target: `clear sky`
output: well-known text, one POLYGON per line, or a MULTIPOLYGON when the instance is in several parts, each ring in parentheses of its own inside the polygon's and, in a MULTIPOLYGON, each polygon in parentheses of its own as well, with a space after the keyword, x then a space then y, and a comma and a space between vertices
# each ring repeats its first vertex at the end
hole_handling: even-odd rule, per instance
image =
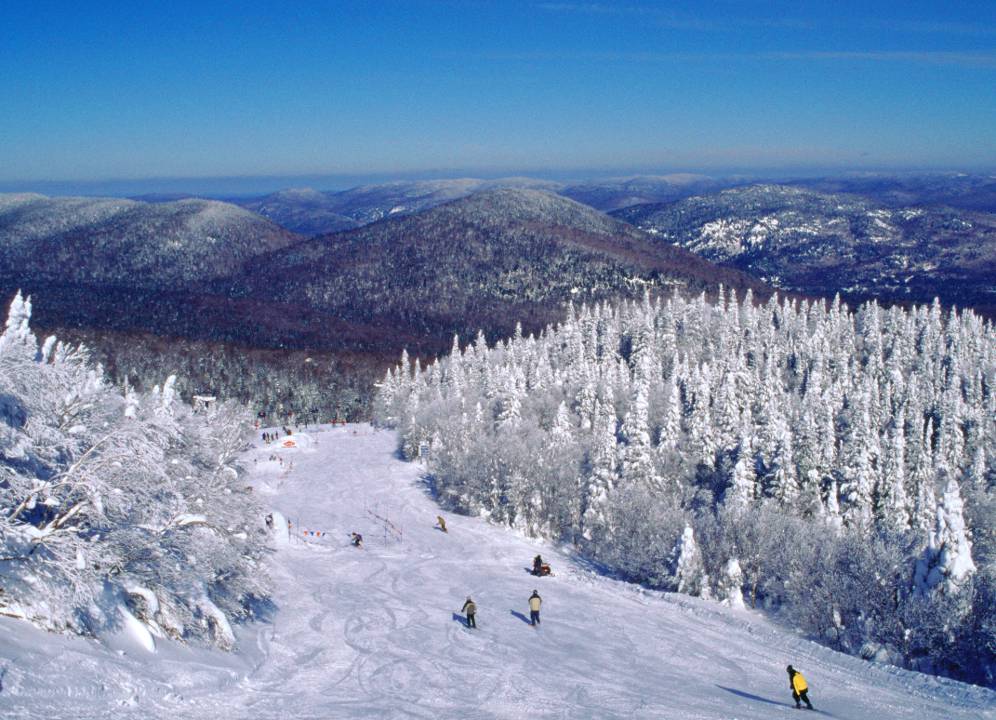
POLYGON ((389 0, 329 2, 212 2, 208 0, 61 2, 0 0, 0 182, 121 178, 422 173, 451 169, 492 173, 546 171, 562 172, 862 168, 996 169, 996 1, 726 2, 389 0))

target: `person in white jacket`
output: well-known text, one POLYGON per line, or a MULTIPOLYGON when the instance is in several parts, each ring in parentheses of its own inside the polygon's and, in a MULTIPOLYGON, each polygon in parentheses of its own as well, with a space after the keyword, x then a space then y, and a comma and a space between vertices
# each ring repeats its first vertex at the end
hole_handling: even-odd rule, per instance
POLYGON ((529 599, 530 617, 530 624, 534 626, 538 625, 540 622, 540 611, 542 600, 537 591, 534 589, 532 594, 529 599))

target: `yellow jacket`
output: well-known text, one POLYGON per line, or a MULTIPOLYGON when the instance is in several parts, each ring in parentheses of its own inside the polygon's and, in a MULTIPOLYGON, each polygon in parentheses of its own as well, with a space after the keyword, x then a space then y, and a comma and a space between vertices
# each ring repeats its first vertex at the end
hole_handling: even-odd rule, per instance
POLYGON ((803 676, 800 672, 796 671, 792 677, 792 686, 796 693, 801 693, 807 691, 808 686, 803 676))
POLYGON ((529 600, 529 606, 531 611, 539 611, 541 606, 541 600, 539 596, 532 596, 529 600))

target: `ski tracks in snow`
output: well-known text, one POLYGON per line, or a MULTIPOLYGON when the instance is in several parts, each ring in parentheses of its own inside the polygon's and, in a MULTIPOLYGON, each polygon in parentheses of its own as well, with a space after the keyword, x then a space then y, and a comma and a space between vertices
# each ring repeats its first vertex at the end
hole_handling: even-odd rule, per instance
POLYGON ((162 643, 156 655, 119 654, 75 637, 35 647, 38 630, 0 619, 0 662, 4 672, 0 700, 0 716, 9 717, 270 720, 506 718, 679 718, 690 720, 765 720, 785 714, 795 717, 784 669, 790 661, 806 674, 817 710, 840 720, 948 720, 993 719, 996 693, 875 664, 831 651, 772 624, 756 612, 730 610, 700 599, 648 591, 596 574, 557 548, 474 518, 448 515, 425 492, 418 465, 396 459, 394 435, 360 425, 323 430, 291 450, 267 446, 248 451, 256 487, 271 509, 293 519, 292 538, 268 559, 276 609, 270 620, 237 628, 239 651, 229 654, 162 643), (544 599, 539 630, 527 626, 527 598, 535 587, 544 599), (555 576, 536 579, 523 571, 537 552, 553 563, 555 576), (464 628, 459 610, 468 594, 478 603, 478 630, 464 628), (352 530, 365 536, 362 550, 347 544, 352 530), (437 514, 446 515, 448 534, 434 528, 437 514), (285 466, 267 457, 282 454, 285 466))
POLYGON ((308 516, 317 526, 332 529, 333 546, 291 545, 274 558, 283 589, 278 591, 277 641, 295 645, 269 650, 263 675, 252 682, 310 699, 305 706, 326 708, 329 717, 633 718, 639 717, 767 719, 778 704, 794 713, 783 676, 788 661, 804 669, 814 689, 814 702, 849 720, 877 717, 886 709, 890 717, 982 717, 992 709, 952 693, 948 707, 931 694, 939 681, 898 671, 897 681, 882 688, 868 678, 870 664, 835 653, 774 626, 753 612, 729 610, 703 600, 647 591, 591 573, 547 545, 472 518, 447 516, 448 534, 435 529, 435 516, 441 512, 424 490, 417 465, 396 460, 392 433, 338 428, 322 435, 322 453, 300 453, 274 502, 289 517, 308 516), (543 596, 542 625, 537 631, 522 623, 528 595, 534 587, 543 596), (554 577, 535 578, 522 571, 538 551, 554 562, 554 577), (477 631, 453 619, 468 594, 478 603, 477 631), (357 552, 344 539, 353 529, 363 533, 366 547, 357 552))

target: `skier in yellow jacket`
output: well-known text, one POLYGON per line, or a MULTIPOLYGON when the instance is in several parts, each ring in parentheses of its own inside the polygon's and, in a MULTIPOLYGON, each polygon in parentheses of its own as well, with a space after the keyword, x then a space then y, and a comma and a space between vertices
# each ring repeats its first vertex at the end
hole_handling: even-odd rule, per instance
POLYGON ((808 685, 802 674, 789 665, 787 668, 790 682, 790 688, 796 704, 796 709, 801 709, 800 700, 806 703, 807 709, 812 710, 814 709, 808 697, 808 685))

